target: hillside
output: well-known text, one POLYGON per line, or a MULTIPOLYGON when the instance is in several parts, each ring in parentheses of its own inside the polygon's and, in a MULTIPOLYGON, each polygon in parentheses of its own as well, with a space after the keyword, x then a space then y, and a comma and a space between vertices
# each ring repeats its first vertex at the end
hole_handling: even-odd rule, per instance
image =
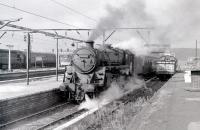
MULTIPOLYGON (((183 61, 187 61, 188 57, 195 57, 195 48, 173 48, 171 49, 173 53, 174 52, 176 57, 177 57, 178 60, 183 61)), ((198 49, 197 54, 199 58, 200 56, 200 49, 198 49)))

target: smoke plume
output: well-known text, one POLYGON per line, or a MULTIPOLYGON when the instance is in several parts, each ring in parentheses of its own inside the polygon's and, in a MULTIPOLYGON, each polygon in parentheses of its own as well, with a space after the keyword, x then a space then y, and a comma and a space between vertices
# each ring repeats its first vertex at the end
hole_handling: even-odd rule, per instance
POLYGON ((109 12, 107 16, 100 19, 100 21, 97 26, 96 29, 97 30, 94 30, 90 36, 89 40, 93 40, 97 39, 100 35, 102 35, 104 30, 107 29, 115 28, 120 25, 120 23, 123 18, 123 14, 124 14, 123 10, 114 8, 110 7, 112 6, 107 6, 107 8, 106 8, 108 12, 109 12))
MULTIPOLYGON (((89 39, 94 40, 98 38, 102 34, 102 30, 111 28, 120 27, 153 27, 152 32, 151 38, 151 42, 159 44, 172 44, 172 46, 179 47, 183 46, 188 47, 191 45, 190 43, 195 41, 195 39, 199 38, 200 32, 198 31, 200 28, 200 13, 199 9, 200 5, 200 0, 194 0, 191 1, 187 0, 181 0, 177 1, 173 0, 167 0, 163 1, 159 0, 127 0, 127 2, 119 7, 114 7, 108 4, 106 8, 107 10, 107 14, 104 18, 100 19, 100 20, 96 28, 98 30, 94 30, 89 39)), ((123 43, 128 45, 133 44, 139 44, 142 42, 136 43, 137 40, 132 40, 140 38, 139 36, 134 33, 130 34, 130 31, 127 31, 127 33, 122 35, 130 35, 130 37, 125 39, 121 36, 120 38, 124 40, 124 41, 118 44, 124 47, 123 43)))

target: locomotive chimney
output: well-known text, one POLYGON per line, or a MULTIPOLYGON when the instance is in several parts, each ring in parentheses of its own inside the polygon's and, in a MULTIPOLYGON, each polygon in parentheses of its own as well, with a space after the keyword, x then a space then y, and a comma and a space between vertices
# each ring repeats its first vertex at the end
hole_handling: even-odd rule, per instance
POLYGON ((94 41, 89 40, 91 41, 86 41, 86 46, 89 48, 94 48, 94 41))

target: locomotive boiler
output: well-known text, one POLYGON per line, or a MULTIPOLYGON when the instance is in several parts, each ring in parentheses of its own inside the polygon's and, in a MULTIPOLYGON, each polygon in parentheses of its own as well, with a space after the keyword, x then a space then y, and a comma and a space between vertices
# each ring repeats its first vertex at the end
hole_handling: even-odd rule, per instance
POLYGON ((111 47, 110 45, 103 45, 101 46, 97 49, 94 48, 94 43, 93 41, 90 41, 86 42, 86 47, 79 48, 72 53, 71 64, 65 67, 65 72, 63 80, 63 82, 60 86, 60 90, 64 92, 64 93, 67 97, 67 99, 72 100, 78 102, 84 100, 85 94, 86 94, 91 97, 95 96, 96 94, 105 89, 108 87, 113 80, 122 75, 132 75, 134 70, 134 54, 129 51, 111 47))

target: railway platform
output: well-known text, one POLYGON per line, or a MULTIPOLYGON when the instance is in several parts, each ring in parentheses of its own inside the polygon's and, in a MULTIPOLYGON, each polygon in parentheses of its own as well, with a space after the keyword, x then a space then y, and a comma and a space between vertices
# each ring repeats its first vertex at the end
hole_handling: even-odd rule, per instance
MULTIPOLYGON (((0 74, 6 74, 19 73, 26 73, 27 71, 27 69, 11 69, 13 70, 9 72, 8 70, 1 70, 0 68, 0 74)), ((45 71, 53 71, 54 70, 55 72, 56 68, 54 67, 50 67, 52 68, 32 68, 28 71, 31 72, 45 71)), ((59 70, 63 70, 66 68, 62 67, 59 67, 59 70)))
POLYGON ((200 75, 198 76, 192 76, 192 82, 190 83, 185 83, 184 74, 185 73, 176 73, 156 94, 146 105, 139 114, 135 117, 134 118, 128 128, 128 130, 200 130, 200 81, 199 79, 200 75))
POLYGON ((17 120, 21 119, 34 113, 36 113, 54 105, 59 104, 62 100, 61 96, 60 95, 59 86, 62 82, 62 77, 64 76, 60 76, 58 81, 56 81, 56 77, 54 75, 54 77, 42 79, 30 82, 29 85, 26 85, 26 82, 14 83, 0 84, 0 129, 4 127, 8 123, 14 122, 17 120))
POLYGON ((39 93, 46 91, 50 91, 54 89, 58 89, 59 86, 62 82, 62 76, 60 76, 58 81, 56 81, 56 77, 55 76, 47 79, 42 79, 35 81, 30 82, 30 84, 28 85, 26 85, 26 82, 13 83, 1 84, 0 87, 0 101, 2 100, 6 100, 16 98, 39 93))
MULTIPOLYGON (((26 70, 22 69, 18 69, 20 70, 14 70, 11 72, 6 72, 8 71, 2 72, 0 70, 0 85, 2 84, 6 84, 12 82, 18 82, 26 80, 27 74, 26 70)), ((56 75, 56 69, 54 68, 45 68, 41 69, 31 69, 29 72, 29 77, 32 78, 38 79, 43 78, 48 78, 53 76, 56 75)), ((64 69, 63 68, 59 68, 58 73, 59 75, 64 73, 64 69)))

